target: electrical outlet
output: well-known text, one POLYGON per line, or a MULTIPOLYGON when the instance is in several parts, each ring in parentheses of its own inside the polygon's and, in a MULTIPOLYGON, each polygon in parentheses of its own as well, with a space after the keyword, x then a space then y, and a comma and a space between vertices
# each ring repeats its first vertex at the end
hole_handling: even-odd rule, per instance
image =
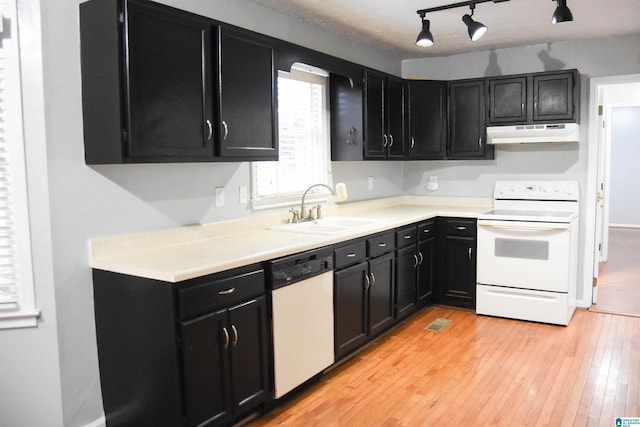
POLYGON ((242 204, 247 204, 248 200, 247 191, 247 187, 245 186, 240 186, 239 189, 239 203, 242 204))
POLYGON ((433 191, 437 190, 439 186, 438 181, 438 177, 436 176, 429 176, 428 182, 427 185, 427 190, 433 191))
POLYGON ((373 177, 371 176, 369 176, 368 179, 368 188, 369 190, 373 190, 373 185, 374 185, 373 181, 373 177))
POLYGON ((223 187, 219 187, 215 188, 215 207, 223 207, 225 202, 225 198, 224 189, 223 187))

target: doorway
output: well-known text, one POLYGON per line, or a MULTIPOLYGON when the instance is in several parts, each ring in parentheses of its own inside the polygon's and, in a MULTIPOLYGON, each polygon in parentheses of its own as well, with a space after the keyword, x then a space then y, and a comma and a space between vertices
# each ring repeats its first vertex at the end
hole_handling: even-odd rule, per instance
POLYGON ((589 186, 587 190, 588 200, 595 200, 596 204, 588 219, 594 236, 592 272, 593 272, 592 310, 628 314, 640 314, 640 291, 634 292, 640 285, 640 268, 635 263, 635 255, 640 244, 640 220, 639 215, 640 197, 634 185, 638 180, 637 168, 630 161, 628 150, 637 151, 637 134, 638 118, 629 114, 640 116, 640 75, 591 79, 591 109, 598 117, 591 117, 590 138, 589 186), (622 129, 626 122, 619 117, 626 118, 632 129, 622 129), (634 307, 635 313, 630 313, 630 307, 634 307))

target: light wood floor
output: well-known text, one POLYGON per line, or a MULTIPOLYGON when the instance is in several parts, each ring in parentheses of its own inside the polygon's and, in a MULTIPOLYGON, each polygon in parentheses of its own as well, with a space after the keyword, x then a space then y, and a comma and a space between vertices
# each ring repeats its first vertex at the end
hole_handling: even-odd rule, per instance
POLYGON ((482 316, 470 312, 434 306, 420 313, 288 402, 253 422, 252 426, 575 426, 613 426, 616 416, 640 416, 640 318, 577 310, 568 327, 556 326, 482 316), (453 321, 440 332, 425 331, 424 327, 438 317, 453 321))
POLYGON ((640 229, 611 228, 609 234, 609 248, 608 261, 600 264, 598 284, 598 302, 591 310, 640 316, 640 229))

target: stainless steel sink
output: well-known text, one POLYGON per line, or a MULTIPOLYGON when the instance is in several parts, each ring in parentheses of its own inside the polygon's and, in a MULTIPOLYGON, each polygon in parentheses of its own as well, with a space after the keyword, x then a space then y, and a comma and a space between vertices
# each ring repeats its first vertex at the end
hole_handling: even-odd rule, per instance
POLYGON ((373 225, 382 221, 378 219, 347 217, 328 217, 317 220, 285 224, 269 227, 269 229, 273 230, 300 233, 313 234, 334 234, 348 231, 352 231, 361 228, 373 225))

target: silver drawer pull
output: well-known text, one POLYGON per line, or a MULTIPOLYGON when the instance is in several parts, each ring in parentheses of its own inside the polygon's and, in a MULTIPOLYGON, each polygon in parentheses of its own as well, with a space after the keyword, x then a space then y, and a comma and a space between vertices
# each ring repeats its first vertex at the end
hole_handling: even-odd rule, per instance
POLYGON ((346 255, 346 257, 351 258, 355 257, 356 255, 356 253, 350 253, 346 255))
POLYGON ((466 227, 462 226, 457 226, 456 229, 461 230, 466 230, 466 227))
POLYGON ((424 229, 423 232, 425 233, 429 233, 430 231, 430 229, 424 229))
POLYGON ((227 295, 233 293, 235 290, 235 288, 231 288, 223 291, 218 291, 219 295, 227 295))
POLYGON ((410 235, 406 235, 405 234, 404 239, 410 239, 413 237, 410 235))
POLYGON ((377 246, 382 247, 386 247, 387 245, 387 244, 383 242, 384 243, 379 243, 379 245, 377 246))

